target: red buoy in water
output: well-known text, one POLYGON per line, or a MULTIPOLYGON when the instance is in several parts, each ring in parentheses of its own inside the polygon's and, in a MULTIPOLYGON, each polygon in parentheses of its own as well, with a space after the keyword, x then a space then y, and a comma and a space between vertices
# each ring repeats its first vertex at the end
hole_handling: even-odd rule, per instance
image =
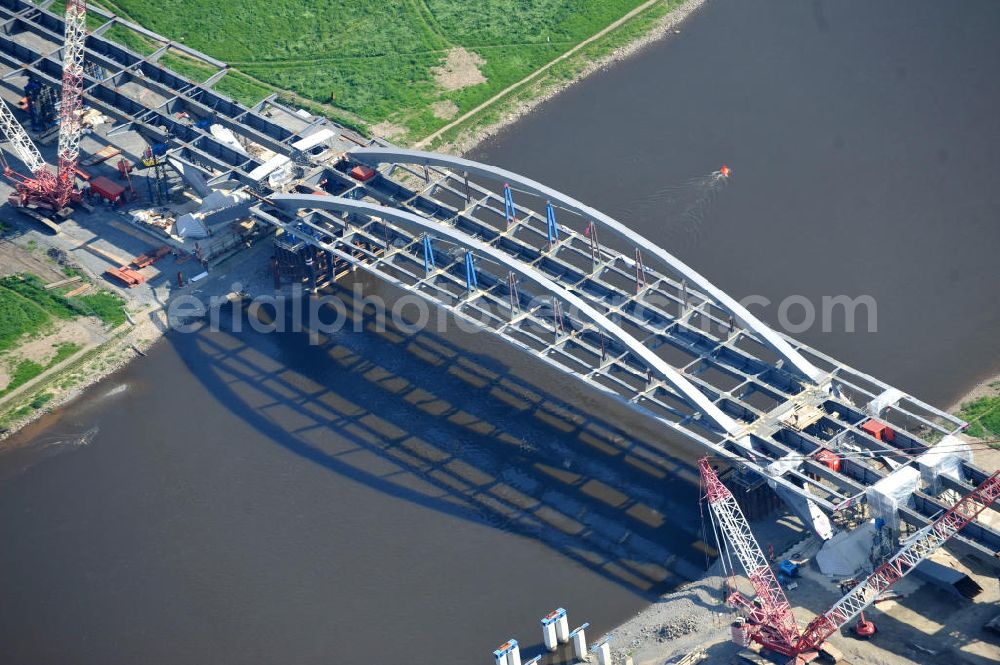
POLYGON ((724 177, 728 177, 730 174, 730 170, 728 166, 724 164, 723 164, 720 170, 720 174, 724 177))

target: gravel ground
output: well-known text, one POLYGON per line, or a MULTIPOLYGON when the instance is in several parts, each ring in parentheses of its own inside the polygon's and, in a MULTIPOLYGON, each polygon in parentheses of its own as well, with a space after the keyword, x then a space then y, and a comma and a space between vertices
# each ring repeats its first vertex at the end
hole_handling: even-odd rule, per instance
POLYGON ((659 665, 674 658, 702 651, 712 658, 711 662, 727 662, 738 650, 729 640, 731 616, 728 608, 719 601, 723 578, 716 575, 710 575, 664 596, 656 603, 610 633, 614 662, 624 664, 626 656, 632 656, 635 665, 659 665))

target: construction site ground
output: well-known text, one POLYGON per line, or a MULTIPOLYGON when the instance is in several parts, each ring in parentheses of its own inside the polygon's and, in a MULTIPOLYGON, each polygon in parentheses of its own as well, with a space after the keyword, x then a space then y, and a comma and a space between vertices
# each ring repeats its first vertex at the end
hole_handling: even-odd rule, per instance
MULTIPOLYGON (((828 641, 845 656, 841 662, 856 665, 985 665, 1000 662, 1000 634, 985 631, 984 624, 1000 612, 1000 568, 968 557, 958 560, 946 551, 940 551, 931 558, 947 566, 960 569, 982 587, 982 593, 971 601, 910 575, 892 588, 903 596, 897 601, 882 602, 864 614, 879 630, 871 640, 857 639, 847 627, 828 641)), ((736 615, 724 602, 724 582, 717 562, 703 579, 664 596, 660 600, 612 632, 612 651, 618 664, 631 656, 635 665, 660 665, 680 662, 687 656, 690 663, 744 663, 739 657, 740 648, 732 642, 730 625, 736 615)), ((821 543, 799 527, 796 542, 775 558, 810 558, 801 566, 796 587, 785 591, 801 628, 842 596, 837 579, 823 574, 811 558, 821 543)), ((797 517, 787 515, 750 524, 762 545, 774 536, 774 522, 798 523, 797 517)), ((738 576, 735 584, 747 594, 753 593, 747 579, 738 576)), ((976 460, 987 468, 996 469, 995 455, 990 461, 976 460)))
MULTIPOLYGON (((91 179, 103 176, 125 187, 131 184, 129 200, 123 205, 114 205, 95 198, 91 201, 95 209, 93 214, 78 206, 66 221, 57 221, 51 212, 38 211, 57 222, 62 232, 52 242, 66 251, 81 248, 99 257, 97 263, 80 258, 81 264, 100 274, 109 267, 119 267, 146 250, 168 244, 187 254, 199 253, 209 259, 238 244, 236 237, 218 228, 212 238, 203 239, 171 237, 155 226, 132 223, 130 211, 156 209, 168 217, 177 217, 198 208, 200 200, 188 190, 172 168, 165 168, 173 192, 166 200, 156 197, 154 169, 143 165, 143 153, 151 146, 139 133, 108 118, 109 122, 87 125, 81 140, 79 168, 91 179), (123 159, 134 165, 127 182, 121 175, 117 164, 123 159), (104 161, 96 161, 95 155, 110 146, 118 152, 104 161)), ((16 109, 28 79, 0 63, 0 95, 11 109, 16 109)), ((57 140, 54 134, 43 142, 36 133, 28 132, 53 172, 57 163, 57 140)), ((154 291, 161 281, 156 278, 161 273, 176 278, 177 270, 193 275, 201 272, 197 261, 191 261, 189 266, 175 269, 165 261, 153 267, 154 291)), ((29 177, 26 167, 8 151, 3 151, 12 169, 29 177)), ((11 208, 5 208, 3 217, 8 226, 16 218, 28 219, 11 208)), ((0 186, 0 200, 5 201, 12 189, 10 180, 4 179, 0 186)), ((128 297, 147 300, 151 294, 140 291, 128 297)), ((83 117, 93 120, 95 113, 85 106, 83 117)), ((26 228, 45 231, 41 223, 29 223, 26 228)), ((19 119, 26 123, 25 113, 14 111, 19 119)), ((163 101, 145 100, 152 107, 163 101)), ((84 188, 87 184, 80 178, 77 183, 84 188)), ((156 296, 162 300, 162 292, 156 296)))
MULTIPOLYGON (((22 358, 36 346, 48 348, 65 334, 71 335, 80 349, 72 356, 0 398, 0 439, 47 411, 68 401, 89 385, 120 368, 161 337, 167 329, 165 310, 170 300, 180 295, 193 295, 207 302, 214 296, 225 296, 238 287, 255 294, 273 292, 273 284, 267 265, 272 251, 271 243, 266 241, 209 265, 207 269, 197 261, 189 260, 180 265, 169 255, 141 272, 147 277, 145 283, 135 288, 126 288, 102 274, 107 268, 121 265, 113 256, 125 261, 155 246, 143 233, 107 210, 76 216, 61 225, 59 234, 53 235, 26 217, 8 215, 12 208, 4 205, 0 210, 9 229, 0 240, 0 271, 4 274, 30 272, 49 282, 66 277, 49 252, 52 248, 65 253, 66 261, 77 268, 94 287, 116 293, 124 298, 129 322, 111 330, 93 317, 64 323, 41 340, 28 339, 7 353, 22 358), (43 391, 51 398, 42 409, 27 407, 43 391), (176 277, 178 271, 184 275, 185 287, 178 287, 176 277), (190 278, 207 271, 207 276, 196 282, 190 278)), ((0 196, 5 196, 5 185, 0 187, 0 196)), ((7 380, 0 376, 0 386, 7 380)))
MULTIPOLYGON (((9 352, 5 367, 52 348, 57 338, 73 336, 77 352, 0 397, 0 439, 42 413, 69 400, 83 388, 115 370, 161 336, 167 326, 163 311, 172 297, 187 293, 206 298, 229 294, 237 284, 256 293, 274 290, 267 262, 273 250, 269 240, 247 249, 262 236, 249 232, 243 220, 207 226, 209 238, 182 238, 166 230, 174 219, 198 209, 203 203, 168 162, 163 166, 165 188, 157 188, 156 169, 143 165, 143 155, 150 146, 148 140, 128 126, 102 118, 95 110, 85 106, 83 116, 87 121, 80 146, 80 188, 100 175, 127 188, 127 200, 119 205, 93 196, 89 206, 76 204, 64 220, 51 211, 39 209, 32 215, 6 202, 14 191, 13 178, 0 178, 0 220, 3 231, 0 241, 0 274, 33 273, 49 284, 66 278, 67 265, 80 273, 84 284, 122 296, 130 323, 110 330, 96 319, 78 319, 46 330, 46 340, 25 340, 9 352), (132 288, 106 271, 126 267, 138 272, 144 280, 132 288), (159 251, 166 245, 170 251, 146 268, 133 265, 135 258, 159 251), (123 159, 131 163, 130 181, 122 177, 117 163, 123 159), (142 223, 133 212, 146 219, 152 218, 157 224, 142 223)), ((54 130, 30 131, 26 112, 17 110, 28 78, 0 63, 0 95, 23 124, 52 171, 57 163, 57 137, 54 130)), ((29 178, 31 174, 10 150, 3 153, 11 169, 29 178)), ((9 383, 9 373, 0 368, 0 390, 9 383)), ((303 119, 291 115, 283 121, 301 124, 303 119)), ((163 101, 150 98, 141 100, 154 107, 163 101)))

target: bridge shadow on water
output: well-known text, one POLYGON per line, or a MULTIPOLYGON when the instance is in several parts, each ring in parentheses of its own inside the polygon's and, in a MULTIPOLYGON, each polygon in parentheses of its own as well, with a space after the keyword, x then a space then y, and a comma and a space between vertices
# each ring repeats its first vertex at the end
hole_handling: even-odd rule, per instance
MULTIPOLYGON (((531 538, 649 600, 704 572, 711 549, 704 544, 698 502, 697 450, 690 445, 646 438, 644 418, 587 390, 556 371, 529 359, 531 375, 543 377, 547 390, 517 376, 512 369, 494 358, 509 348, 484 335, 467 335, 475 344, 457 343, 432 332, 405 333, 386 322, 386 330, 377 333, 374 312, 353 310, 349 292, 335 290, 363 331, 349 327, 318 344, 310 344, 307 332, 266 334, 251 330, 243 317, 241 331, 201 329, 194 334, 169 336, 187 365, 221 403, 280 446, 335 473, 423 507, 531 538), (501 351, 496 354, 469 352, 469 348, 501 351)), ((224 312, 221 318, 223 328, 233 318, 224 312)))

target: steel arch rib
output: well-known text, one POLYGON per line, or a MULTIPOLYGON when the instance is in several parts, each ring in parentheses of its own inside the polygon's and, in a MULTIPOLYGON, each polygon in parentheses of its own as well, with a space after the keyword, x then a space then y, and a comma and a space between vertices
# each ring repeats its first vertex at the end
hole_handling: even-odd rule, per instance
POLYGON ((451 227, 406 211, 341 197, 309 194, 282 194, 267 198, 276 206, 286 210, 307 209, 336 211, 360 214, 398 223, 414 226, 486 257, 575 308, 610 337, 619 341, 647 365, 655 376, 672 387, 707 418, 734 438, 740 435, 741 428, 735 420, 726 414, 691 382, 649 349, 578 296, 568 291, 531 266, 515 259, 501 251, 451 227))
POLYGON ((824 372, 811 363, 776 332, 761 321, 736 300, 714 285, 708 279, 662 248, 605 214, 567 195, 531 179, 501 168, 467 159, 430 152, 390 147, 353 148, 348 154, 359 161, 375 166, 382 163, 439 166, 507 183, 513 188, 541 197, 599 224, 601 231, 607 230, 620 239, 642 249, 644 256, 655 257, 713 299, 720 307, 728 312, 745 328, 757 334, 764 344, 811 382, 817 384, 823 380, 824 372))

